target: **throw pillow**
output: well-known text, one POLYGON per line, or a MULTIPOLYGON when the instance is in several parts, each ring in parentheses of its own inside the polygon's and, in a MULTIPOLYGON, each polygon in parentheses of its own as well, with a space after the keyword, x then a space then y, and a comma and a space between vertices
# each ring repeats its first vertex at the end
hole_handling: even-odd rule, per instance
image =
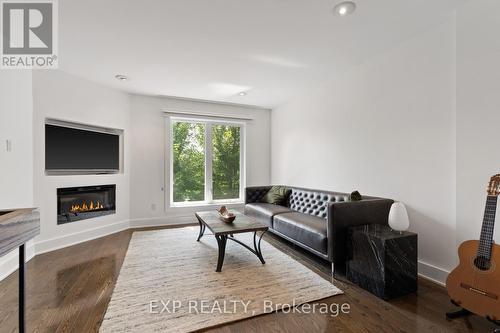
POLYGON ((270 190, 265 194, 261 201, 261 202, 268 203, 276 205, 285 205, 289 195, 291 194, 291 189, 288 188, 284 186, 272 186, 270 190))
POLYGON ((349 194, 348 201, 361 201, 362 199, 362 198, 361 194, 357 191, 353 191, 350 195, 349 194))

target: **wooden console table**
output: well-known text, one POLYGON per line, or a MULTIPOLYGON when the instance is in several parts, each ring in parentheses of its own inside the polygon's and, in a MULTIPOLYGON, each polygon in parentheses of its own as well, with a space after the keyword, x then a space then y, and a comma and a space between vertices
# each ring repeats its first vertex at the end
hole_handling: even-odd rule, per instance
POLYGON ((39 212, 33 208, 25 208, 27 209, 4 210, 0 210, 0 257, 18 248, 19 250, 19 332, 24 333, 25 331, 25 246, 26 242, 38 235, 40 232, 40 223, 39 212))

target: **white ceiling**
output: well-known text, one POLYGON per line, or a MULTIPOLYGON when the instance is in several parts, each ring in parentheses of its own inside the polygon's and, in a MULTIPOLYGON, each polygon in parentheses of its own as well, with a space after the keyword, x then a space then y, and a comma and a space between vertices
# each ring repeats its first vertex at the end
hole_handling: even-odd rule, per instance
POLYGON ((333 76, 349 67, 363 62, 384 50, 414 35, 425 28, 443 21, 463 0, 356 0, 358 7, 354 15, 342 18, 332 14, 332 9, 338 1, 314 0, 59 0, 59 65, 61 70, 130 92, 151 95, 165 95, 255 105, 272 108, 285 102, 306 87, 333 76), (132 78, 127 83, 114 79, 114 74, 123 74, 132 78), (241 90, 249 91, 246 96, 237 96, 241 90))

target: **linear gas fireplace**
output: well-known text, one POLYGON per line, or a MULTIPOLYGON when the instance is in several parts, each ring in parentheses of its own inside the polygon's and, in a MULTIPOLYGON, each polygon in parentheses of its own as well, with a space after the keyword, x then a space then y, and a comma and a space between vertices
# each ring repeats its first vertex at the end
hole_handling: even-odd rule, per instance
POLYGON ((97 186, 76 187, 68 188, 61 188, 57 189, 57 218, 58 224, 63 224, 77 221, 116 213, 116 185, 99 185, 97 186))

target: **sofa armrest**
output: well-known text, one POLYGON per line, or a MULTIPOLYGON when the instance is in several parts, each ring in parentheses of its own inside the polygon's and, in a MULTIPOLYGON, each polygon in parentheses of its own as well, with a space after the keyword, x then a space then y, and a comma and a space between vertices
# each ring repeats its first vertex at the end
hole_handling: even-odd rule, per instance
POLYGON ((327 224, 328 252, 328 257, 329 261, 333 262, 342 269, 346 260, 347 248, 347 231, 349 227, 353 226, 371 224, 380 224, 387 225, 390 208, 394 201, 390 199, 371 199, 352 202, 342 202, 330 203, 328 207, 327 224))
POLYGON ((245 190, 245 204, 257 202, 261 202, 260 201, 265 194, 270 190, 272 186, 256 186, 252 187, 246 187, 245 190))

